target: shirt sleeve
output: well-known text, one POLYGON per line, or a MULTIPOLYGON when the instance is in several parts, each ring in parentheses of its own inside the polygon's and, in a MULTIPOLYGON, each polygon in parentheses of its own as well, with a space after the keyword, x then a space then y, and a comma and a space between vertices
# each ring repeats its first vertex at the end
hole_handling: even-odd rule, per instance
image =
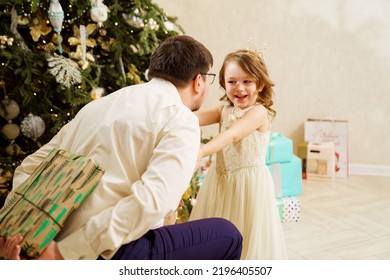
POLYGON ((26 157, 21 164, 16 168, 14 172, 13 183, 13 187, 16 187, 23 183, 35 170, 40 164, 49 154, 53 148, 59 148, 59 144, 63 136, 67 130, 68 124, 63 126, 59 132, 47 143, 39 149, 32 154, 26 157))
POLYGON ((100 255, 107 259, 111 258, 121 245, 128 243, 139 238, 158 224, 162 225, 164 217, 168 212, 176 209, 182 195, 187 188, 194 171, 200 144, 200 131, 197 118, 191 113, 187 112, 178 115, 162 129, 158 136, 148 167, 139 180, 131 185, 130 195, 120 198, 116 204, 93 216, 82 227, 58 242, 59 249, 65 259, 95 259, 100 255))

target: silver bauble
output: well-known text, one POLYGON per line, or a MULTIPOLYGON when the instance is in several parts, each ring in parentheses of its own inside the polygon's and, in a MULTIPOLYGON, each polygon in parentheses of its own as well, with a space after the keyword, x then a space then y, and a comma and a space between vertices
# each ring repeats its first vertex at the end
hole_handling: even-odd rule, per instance
POLYGON ((42 118, 38 116, 36 116, 30 113, 29 115, 28 115, 22 120, 21 125, 21 130, 23 135, 32 139, 35 141, 44 133, 45 129, 45 124, 42 118))

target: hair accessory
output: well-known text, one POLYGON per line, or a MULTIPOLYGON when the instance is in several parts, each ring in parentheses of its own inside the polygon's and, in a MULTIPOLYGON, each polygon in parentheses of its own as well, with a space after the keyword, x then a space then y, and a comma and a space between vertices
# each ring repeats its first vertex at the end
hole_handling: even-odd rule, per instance
POLYGON ((248 53, 252 53, 257 55, 263 58, 263 50, 264 52, 267 48, 267 47, 264 43, 261 49, 259 50, 255 44, 253 43, 253 39, 251 38, 249 38, 248 41, 249 46, 247 48, 248 53))

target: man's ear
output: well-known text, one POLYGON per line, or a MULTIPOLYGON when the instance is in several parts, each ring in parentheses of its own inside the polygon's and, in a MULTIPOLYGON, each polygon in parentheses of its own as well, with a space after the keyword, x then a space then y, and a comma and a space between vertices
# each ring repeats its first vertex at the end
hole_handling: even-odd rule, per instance
POLYGON ((202 80, 203 78, 201 74, 198 74, 194 79, 192 82, 192 86, 194 91, 197 93, 201 92, 203 84, 202 82, 203 82, 202 80))

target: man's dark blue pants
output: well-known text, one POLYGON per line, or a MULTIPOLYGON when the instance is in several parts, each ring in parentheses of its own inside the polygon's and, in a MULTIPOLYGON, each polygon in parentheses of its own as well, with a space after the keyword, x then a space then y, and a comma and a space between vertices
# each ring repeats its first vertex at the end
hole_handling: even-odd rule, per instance
POLYGON ((224 219, 218 218, 209 218, 185 223, 166 226, 153 230, 151 230, 139 239, 132 242, 121 247, 112 258, 114 260, 236 260, 240 259, 242 247, 242 236, 235 226, 230 222, 224 219))

